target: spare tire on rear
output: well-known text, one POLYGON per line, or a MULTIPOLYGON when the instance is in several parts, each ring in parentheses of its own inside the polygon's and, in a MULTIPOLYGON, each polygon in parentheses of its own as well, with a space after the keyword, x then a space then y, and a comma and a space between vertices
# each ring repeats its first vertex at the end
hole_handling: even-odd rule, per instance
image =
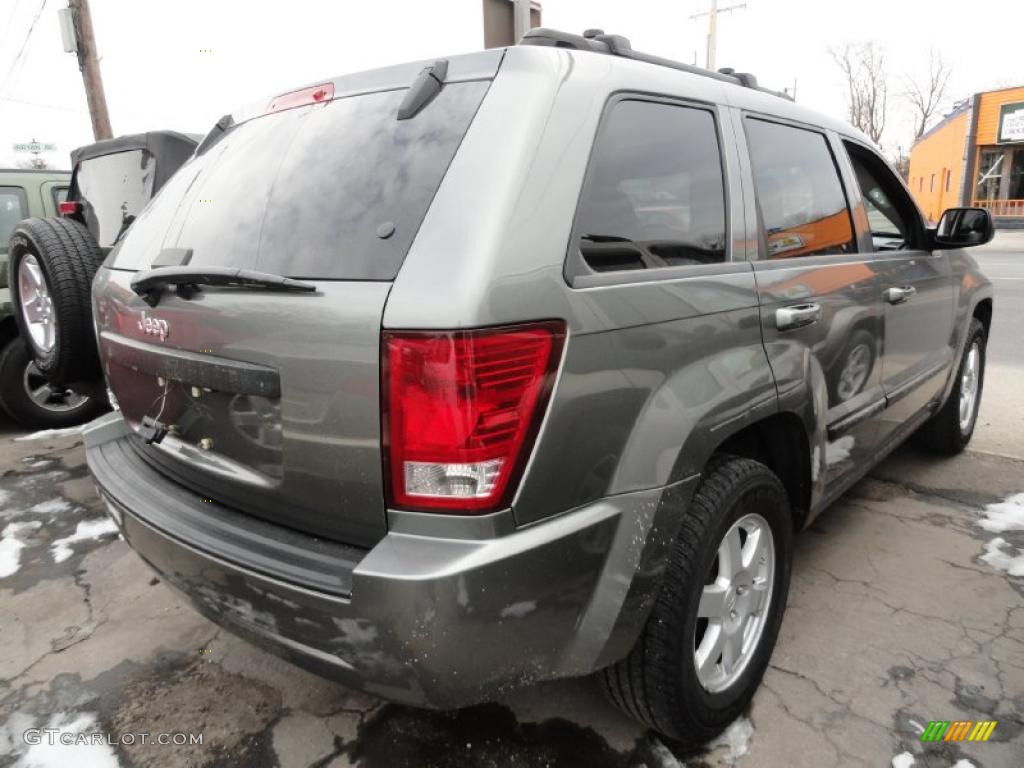
POLYGON ((18 223, 11 235, 8 258, 8 281, 14 313, 20 333, 27 343, 40 373, 53 382, 66 383, 92 380, 102 375, 91 314, 91 282, 104 257, 99 245, 86 227, 73 220, 61 218, 31 218, 18 223))

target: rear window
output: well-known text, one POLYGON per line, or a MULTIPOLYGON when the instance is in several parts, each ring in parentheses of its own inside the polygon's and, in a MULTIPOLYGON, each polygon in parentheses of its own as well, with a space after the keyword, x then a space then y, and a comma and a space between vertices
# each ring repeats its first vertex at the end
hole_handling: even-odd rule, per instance
POLYGON ((110 265, 118 269, 147 270, 163 247, 192 248, 191 265, 251 268, 297 278, 387 280, 394 279, 449 165, 487 89, 488 82, 449 83, 417 116, 400 122, 395 116, 406 90, 383 91, 336 99, 328 104, 293 109, 253 119, 234 128, 205 153, 186 164, 161 191, 135 225, 110 265))
POLYGON ((13 230, 17 223, 28 216, 27 204, 24 190, 20 187, 0 186, 0 254, 7 253, 8 249, 8 241, 13 230))
POLYGON ((111 246, 125 229, 132 223, 152 196, 155 168, 153 157, 148 151, 140 149, 114 153, 85 160, 79 164, 74 177, 75 199, 82 203, 86 224, 96 237, 101 246, 111 246))

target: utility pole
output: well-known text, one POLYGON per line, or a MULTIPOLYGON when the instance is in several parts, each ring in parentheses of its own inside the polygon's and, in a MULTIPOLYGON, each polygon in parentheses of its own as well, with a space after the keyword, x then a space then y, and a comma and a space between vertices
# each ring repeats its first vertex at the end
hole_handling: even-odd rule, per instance
POLYGON ((718 14, 728 12, 746 7, 746 3, 740 3, 720 8, 719 9, 717 0, 710 0, 710 7, 708 11, 692 15, 690 20, 695 20, 704 16, 708 16, 708 28, 706 62, 706 68, 713 71, 716 69, 717 18, 718 14))
POLYGON ((88 0, 68 0, 68 6, 71 11, 77 44, 76 50, 80 69, 84 83, 94 136, 97 141, 112 138, 112 133, 97 55, 94 33, 88 0))

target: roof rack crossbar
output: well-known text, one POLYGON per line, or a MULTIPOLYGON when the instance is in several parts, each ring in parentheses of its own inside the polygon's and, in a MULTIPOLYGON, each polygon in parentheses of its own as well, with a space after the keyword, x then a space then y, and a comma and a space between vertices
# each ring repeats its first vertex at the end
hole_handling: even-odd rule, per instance
POLYGON ((750 88, 786 99, 793 100, 788 94, 761 87, 757 83, 755 76, 749 73, 739 73, 730 68, 725 68, 715 71, 634 50, 628 39, 622 36, 606 34, 600 29, 587 29, 582 36, 557 30, 541 27, 532 29, 524 35, 518 44, 562 48, 603 53, 670 68, 750 88))

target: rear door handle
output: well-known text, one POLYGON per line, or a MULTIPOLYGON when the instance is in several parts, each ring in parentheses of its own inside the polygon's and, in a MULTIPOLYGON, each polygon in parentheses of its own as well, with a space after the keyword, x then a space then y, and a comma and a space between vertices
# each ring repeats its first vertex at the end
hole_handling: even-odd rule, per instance
POLYGON ((812 324, 821 318, 822 312, 820 305, 813 303, 806 303, 777 309, 775 315, 776 326, 778 330, 788 330, 812 324))
POLYGON ((910 300, 916 293, 916 288, 909 284, 908 286, 892 287, 885 290, 884 297, 887 302, 894 305, 904 303, 910 300))

